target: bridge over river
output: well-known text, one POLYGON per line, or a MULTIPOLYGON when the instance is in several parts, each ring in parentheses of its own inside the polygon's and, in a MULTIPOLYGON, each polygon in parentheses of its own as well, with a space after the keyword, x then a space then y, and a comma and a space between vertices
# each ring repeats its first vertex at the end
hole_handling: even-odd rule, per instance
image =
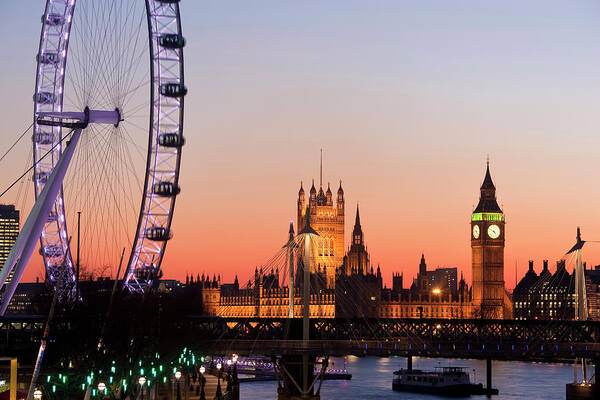
MULTIPOLYGON (((545 361, 549 362, 574 360, 579 357, 594 361, 597 377, 600 372, 600 321, 495 320, 477 319, 359 319, 323 318, 309 319, 309 341, 302 340, 304 321, 300 318, 227 318, 183 315, 163 320, 152 334, 158 333, 159 346, 164 349, 186 346, 202 354, 223 355, 237 354, 270 356, 284 361, 280 367, 288 369, 290 376, 300 377, 301 370, 294 371, 294 365, 302 363, 302 357, 308 357, 314 367, 316 358, 341 355, 374 356, 406 356, 411 366, 412 356, 488 359, 487 386, 492 387, 491 360, 545 361)), ((15 356, 14 352, 31 353, 36 352, 45 324, 45 316, 9 316, 0 318, 0 355, 15 356)), ((52 324, 51 339, 56 347, 70 348, 74 341, 92 339, 79 336, 96 330, 88 319, 57 317, 52 324)))
POLYGON ((169 335, 180 338, 205 352, 248 354, 296 354, 307 352, 325 355, 366 355, 387 356, 391 355, 463 358, 489 358, 509 360, 539 360, 554 361, 585 357, 589 359, 600 359, 600 322, 584 321, 557 321, 485 320, 477 319, 463 320, 429 319, 310 319, 310 340, 306 342, 296 338, 301 327, 298 320, 281 319, 188 317, 170 327, 169 335))
MULTIPOLYGON (((307 352, 323 355, 369 355, 386 356, 390 355, 465 358, 489 358, 511 360, 538 360, 545 361, 568 360, 580 357, 591 359, 600 359, 600 321, 567 321, 458 319, 454 320, 440 319, 310 319, 310 341, 301 340, 301 319, 251 318, 227 318, 196 316, 182 316, 165 322, 161 327, 159 341, 166 345, 177 343, 188 345, 208 354, 233 353, 248 355, 258 354, 265 355, 297 354, 307 352)), ((0 346, 5 350, 30 346, 36 349, 44 328, 46 316, 0 316, 0 346)), ((85 320, 56 317, 50 333, 55 342, 78 340, 69 333, 82 332, 81 325, 90 323, 85 320)))

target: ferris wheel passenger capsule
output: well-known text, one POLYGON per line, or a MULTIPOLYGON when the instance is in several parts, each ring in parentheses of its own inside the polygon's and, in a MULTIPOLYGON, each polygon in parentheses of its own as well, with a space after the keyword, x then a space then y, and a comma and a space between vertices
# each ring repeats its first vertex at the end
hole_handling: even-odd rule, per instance
POLYGON ((53 245, 46 245, 48 246, 40 247, 40 254, 45 256, 48 257, 61 257, 63 254, 63 250, 61 246, 53 245))
POLYGON ((56 101, 56 97, 54 93, 50 92, 38 92, 33 98, 36 103, 45 104, 51 104, 55 102, 56 101))
POLYGON ((178 133, 163 133, 165 134, 160 134, 158 140, 160 145, 166 147, 181 147, 185 144, 185 140, 184 136, 178 133))
POLYGON ((187 94, 187 90, 186 86, 182 83, 165 83, 160 85, 160 90, 161 94, 168 97, 177 98, 183 97, 187 94))
POLYGON ((48 13, 47 15, 43 16, 42 17, 42 22, 52 26, 64 25, 65 19, 62 14, 54 13, 48 13))
POLYGON ((180 49, 184 47, 186 43, 185 39, 182 35, 178 34, 164 34, 159 37, 159 43, 162 47, 170 49, 180 49))
POLYGON ((48 217, 47 222, 56 222, 58 219, 58 215, 55 209, 52 209, 49 213, 48 217))
POLYGON ((180 186, 172 182, 164 181, 157 183, 153 185, 153 193, 160 196, 174 196, 180 193, 180 186))
POLYGON ((155 241, 165 241, 171 239, 173 235, 170 229, 164 227, 158 226, 153 226, 146 229, 144 233, 145 237, 150 240, 155 241))
POLYGON ((38 54, 37 59, 38 62, 45 65, 56 65, 60 62, 60 58, 57 52, 46 52, 46 53, 38 54))
POLYGON ((54 134, 50 132, 35 132, 32 136, 32 140, 34 143, 46 145, 51 144, 54 142, 54 134))
POLYGON ((152 264, 153 265, 145 265, 136 269, 134 274, 135 274, 136 279, 143 280, 151 281, 156 280, 162 278, 163 274, 161 269, 152 264))
POLYGON ((37 171, 36 173, 35 171, 32 177, 32 180, 39 183, 44 184, 46 183, 49 177, 49 172, 45 171, 37 171))

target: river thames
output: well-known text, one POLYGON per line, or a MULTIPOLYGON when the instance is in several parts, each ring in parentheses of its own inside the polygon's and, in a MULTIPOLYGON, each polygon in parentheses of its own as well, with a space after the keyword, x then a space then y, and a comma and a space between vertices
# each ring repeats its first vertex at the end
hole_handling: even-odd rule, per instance
MULTIPOLYGON (((444 397, 430 395, 395 392, 391 389, 393 371, 406 367, 406 359, 391 357, 387 358, 369 357, 359 358, 350 356, 347 360, 347 369, 353 376, 351 381, 324 381, 320 396, 324 400, 393 399, 402 400, 443 399, 444 397)), ((565 385, 573 380, 573 366, 566 364, 554 364, 493 361, 493 386, 499 390, 499 395, 491 397, 496 400, 538 399, 549 400, 565 399, 565 385)), ((453 366, 468 367, 472 382, 485 383, 485 360, 470 360, 413 358, 413 368, 424 369, 432 369, 437 366, 453 366)), ((257 400, 276 399, 276 382, 256 382, 254 383, 241 383, 241 400, 257 400)), ((335 368, 342 368, 343 358, 332 358, 335 368)), ((485 396, 471 396, 471 398, 485 399, 485 396)))

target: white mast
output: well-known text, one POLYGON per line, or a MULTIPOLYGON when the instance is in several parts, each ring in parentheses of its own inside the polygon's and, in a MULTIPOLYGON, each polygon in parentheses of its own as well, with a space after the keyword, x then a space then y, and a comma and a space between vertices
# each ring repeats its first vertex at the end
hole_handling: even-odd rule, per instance
MULTIPOLYGON (((582 249, 585 242, 581 238, 580 228, 578 226, 577 231, 576 244, 566 253, 569 254, 575 251, 576 255, 576 265, 574 273, 575 283, 575 319, 584 321, 588 319, 588 312, 585 283, 585 276, 582 259, 582 249)), ((581 364, 583 371, 583 384, 587 384, 587 371, 585 358, 581 358, 581 364)), ((577 384, 577 376, 578 360, 576 357, 574 367, 574 380, 577 384)))
POLYGON ((577 242, 575 245, 567 254, 575 251, 576 253, 575 282, 575 320, 588 320, 588 312, 584 269, 582 259, 582 248, 585 241, 581 240, 580 228, 578 226, 577 231, 577 242))

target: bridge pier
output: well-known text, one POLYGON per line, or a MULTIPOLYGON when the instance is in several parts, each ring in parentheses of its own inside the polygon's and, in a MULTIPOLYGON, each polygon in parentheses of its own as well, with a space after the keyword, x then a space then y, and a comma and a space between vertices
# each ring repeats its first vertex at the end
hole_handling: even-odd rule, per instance
POLYGON ((594 377, 593 382, 582 383, 576 382, 570 383, 566 385, 566 400, 589 400, 596 399, 600 398, 600 386, 598 385, 598 381, 600 370, 600 359, 593 359, 594 369, 594 377))
POLYGON ((487 357, 486 362, 486 388, 488 392, 488 393, 492 391, 493 387, 492 386, 492 359, 487 357))
POLYGON ((407 369, 408 371, 412 371, 413 367, 412 359, 412 355, 408 355, 407 360, 407 369))
POLYGON ((316 381, 314 373, 315 357, 311 355, 283 355, 278 362, 278 369, 280 369, 282 385, 278 385, 278 400, 320 400, 320 394, 315 394, 315 385, 316 381))

